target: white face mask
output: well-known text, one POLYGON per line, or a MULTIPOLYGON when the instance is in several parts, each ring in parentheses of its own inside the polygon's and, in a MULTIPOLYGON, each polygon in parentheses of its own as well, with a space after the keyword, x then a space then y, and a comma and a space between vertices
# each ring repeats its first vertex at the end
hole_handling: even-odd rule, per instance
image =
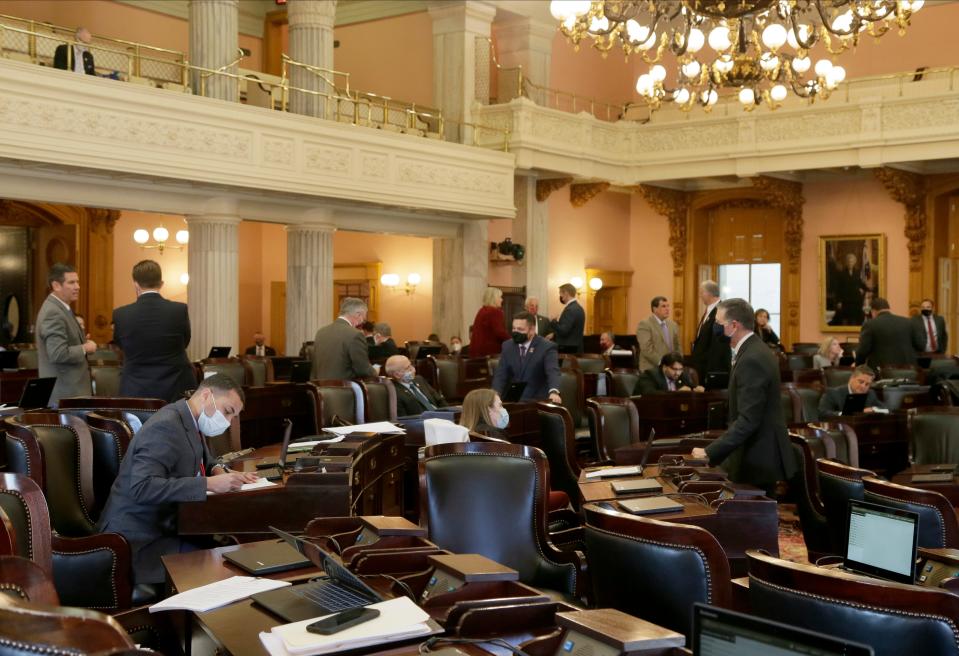
POLYGON ((215 398, 213 398, 214 412, 213 416, 207 416, 205 412, 201 410, 198 419, 198 427, 201 433, 208 437, 213 437, 218 436, 225 432, 229 427, 230 423, 220 411, 216 408, 215 398))

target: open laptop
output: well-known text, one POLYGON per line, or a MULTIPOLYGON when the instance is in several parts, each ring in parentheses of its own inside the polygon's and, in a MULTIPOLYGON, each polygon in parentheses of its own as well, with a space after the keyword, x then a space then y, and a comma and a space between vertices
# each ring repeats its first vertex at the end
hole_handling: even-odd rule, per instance
POLYGON ((262 459, 256 463, 257 475, 261 478, 265 478, 270 481, 281 480, 285 469, 292 429, 292 421, 289 419, 283 419, 284 431, 279 457, 277 460, 267 459, 262 459))
MULTIPOLYGON (((330 553, 317 546, 322 558, 322 567, 328 578, 256 594, 250 597, 255 603, 288 622, 296 622, 378 602, 384 599, 344 566, 330 553)), ((293 538, 299 541, 305 541, 299 538, 293 538)))
POLYGON ((208 358, 227 358, 232 350, 232 346, 212 346, 209 352, 208 358))
POLYGON ((16 350, 0 350, 0 370, 15 370, 19 369, 18 360, 20 351, 16 350))
POLYGON ((869 646, 745 614, 696 603, 693 610, 693 627, 690 641, 694 656, 809 656, 872 656, 875 652, 869 646))
POLYGON ((707 391, 716 390, 727 389, 729 385, 729 372, 707 372, 703 385, 707 391))
POLYGON ((504 402, 519 402, 526 387, 527 383, 523 381, 519 381, 508 384, 509 385, 505 391, 501 400, 504 402))
POLYGON ((291 366, 290 378, 290 382, 295 383, 304 383, 309 382, 311 373, 312 365, 310 361, 303 360, 301 361, 294 361, 291 366))
POLYGON ((18 403, 18 407, 25 409, 37 409, 48 408, 50 397, 56 383, 57 377, 46 377, 27 380, 18 403))
POLYGON ((313 563, 303 555, 300 541, 291 534, 270 526, 270 530, 282 539, 272 540, 250 545, 236 551, 224 553, 223 558, 251 574, 258 576, 307 567, 313 563))
POLYGON ((435 356, 440 354, 442 350, 442 346, 434 345, 422 345, 417 350, 416 359, 419 360, 424 359, 430 356, 435 356))
POLYGON ((867 394, 848 394, 845 400, 842 411, 842 415, 846 416, 863 413, 867 397, 867 394))
POLYGON ((886 580, 907 584, 914 584, 919 523, 919 513, 850 499, 847 513, 846 540, 843 568, 855 572, 886 580))
MULTIPOLYGON (((662 485, 655 479, 648 479, 642 479, 622 481, 616 481, 611 484, 613 491, 617 494, 632 494, 651 493, 662 492, 662 485)), ((653 443, 655 436, 655 428, 652 428, 647 439, 645 448, 638 469, 640 474, 644 471, 653 447, 653 443)))

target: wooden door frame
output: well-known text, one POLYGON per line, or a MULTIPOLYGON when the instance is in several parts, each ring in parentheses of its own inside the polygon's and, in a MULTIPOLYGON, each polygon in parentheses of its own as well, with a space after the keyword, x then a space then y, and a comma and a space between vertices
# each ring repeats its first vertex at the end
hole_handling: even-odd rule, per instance
POLYGON ((368 320, 374 322, 379 321, 380 287, 380 280, 383 263, 379 261, 375 262, 351 263, 335 263, 333 267, 332 320, 335 320, 339 313, 335 290, 336 284, 362 281, 368 283, 370 287, 370 297, 368 307, 368 320))
MULTIPOLYGON (((596 276, 604 282, 602 289, 625 288, 629 290, 632 285, 633 270, 613 270, 589 267, 585 268, 586 321, 585 334, 595 334, 594 311, 595 298, 597 293, 589 287, 589 281, 596 276)), ((627 304, 626 322, 628 327, 629 317, 629 294, 627 290, 626 300, 627 304)))

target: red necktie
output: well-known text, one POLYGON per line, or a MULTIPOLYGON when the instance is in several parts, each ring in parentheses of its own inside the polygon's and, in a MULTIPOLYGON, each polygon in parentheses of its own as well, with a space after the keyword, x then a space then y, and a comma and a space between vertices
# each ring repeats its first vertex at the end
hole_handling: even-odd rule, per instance
POLYGON ((930 350, 933 352, 937 351, 937 343, 935 334, 932 323, 932 318, 928 316, 926 318, 927 331, 929 336, 929 340, 930 350))

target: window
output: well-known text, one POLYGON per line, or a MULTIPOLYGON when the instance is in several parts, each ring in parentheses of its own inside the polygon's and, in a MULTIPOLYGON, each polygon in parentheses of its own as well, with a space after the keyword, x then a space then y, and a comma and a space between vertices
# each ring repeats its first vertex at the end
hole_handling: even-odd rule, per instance
POLYGON ((732 264, 719 266, 719 282, 722 298, 744 298, 757 310, 761 308, 769 312, 769 325, 777 335, 781 335, 781 265, 777 263, 765 263, 763 264, 732 264))

